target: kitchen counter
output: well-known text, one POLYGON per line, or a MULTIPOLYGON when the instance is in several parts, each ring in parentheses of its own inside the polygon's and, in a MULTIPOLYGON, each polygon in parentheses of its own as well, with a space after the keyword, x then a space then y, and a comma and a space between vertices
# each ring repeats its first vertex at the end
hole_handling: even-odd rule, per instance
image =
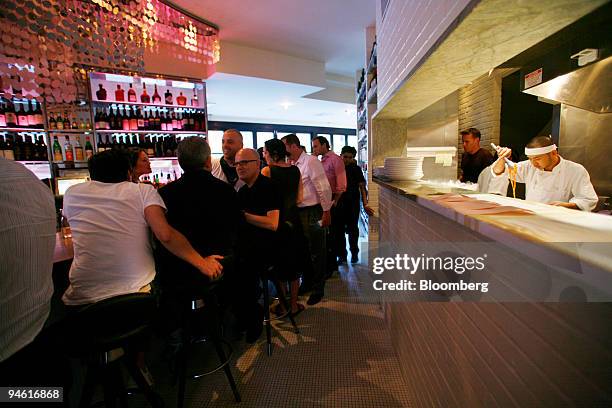
POLYGON ((383 309, 394 352, 400 365, 405 383, 410 385, 415 406, 608 406, 612 401, 612 346, 610 326, 612 315, 612 217, 588 213, 475 192, 455 186, 417 182, 392 182, 374 179, 378 186, 378 207, 379 241, 369 243, 376 252, 369 257, 399 254, 462 257, 473 253, 487 256, 484 270, 477 272, 438 274, 420 270, 414 275, 388 270, 372 276, 373 286, 376 279, 393 284, 401 279, 488 283, 488 292, 461 290, 416 291, 392 289, 374 292, 383 309))
POLYGON ((601 269, 612 272, 612 217, 603 215, 558 207, 490 194, 480 194, 470 190, 437 184, 431 184, 423 181, 413 182, 385 181, 375 177, 374 181, 384 188, 415 202, 420 205, 460 224, 490 239, 522 251, 526 250, 525 241, 540 244, 538 248, 532 246, 527 254, 557 264, 567 261, 567 256, 589 263, 601 269), (477 203, 484 201, 495 204, 488 209, 479 209, 477 203))

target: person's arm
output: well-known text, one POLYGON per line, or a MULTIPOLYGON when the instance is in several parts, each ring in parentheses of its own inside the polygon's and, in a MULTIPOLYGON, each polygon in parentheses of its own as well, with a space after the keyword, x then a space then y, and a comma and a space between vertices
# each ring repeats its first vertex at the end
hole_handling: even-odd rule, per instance
POLYGON ((163 208, 157 205, 149 205, 144 209, 144 213, 146 221, 155 236, 168 251, 197 268, 203 274, 212 279, 219 277, 223 268, 219 261, 224 258, 219 255, 211 255, 205 258, 195 251, 187 239, 178 231, 168 224, 163 208))
POLYGON ((296 203, 297 204, 301 203, 303 200, 303 183, 301 177, 298 180, 298 189, 296 203))
POLYGON ((359 188, 361 197, 363 204, 364 209, 369 216, 373 216, 375 214, 374 210, 370 207, 368 205, 368 194, 365 181, 359 183, 359 188))
POLYGON ((251 224, 257 227, 267 229, 272 231, 276 231, 278 229, 280 210, 269 210, 265 216, 256 215, 245 212, 244 214, 246 219, 247 223, 251 224))
POLYGON ((322 223, 323 227, 331 225, 331 217, 330 210, 332 206, 332 196, 331 187, 327 178, 322 164, 317 160, 312 160, 307 164, 310 172, 310 178, 314 186, 323 210, 322 223))
POLYGON ((590 177, 586 169, 582 168, 571 187, 571 192, 573 196, 568 202, 551 202, 550 205, 560 206, 572 209, 578 209, 584 211, 592 211, 596 206, 598 201, 598 197, 590 181, 590 177))
POLYGON ((339 156, 334 156, 335 160, 334 170, 336 179, 336 191, 333 195, 333 205, 336 206, 341 198, 343 192, 345 192, 347 187, 347 179, 346 172, 344 164, 342 160, 339 156))

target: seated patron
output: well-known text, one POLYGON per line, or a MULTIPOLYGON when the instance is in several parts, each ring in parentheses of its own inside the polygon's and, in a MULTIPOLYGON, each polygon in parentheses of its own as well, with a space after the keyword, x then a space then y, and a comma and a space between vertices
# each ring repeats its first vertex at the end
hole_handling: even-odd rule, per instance
POLYGON ((71 226, 74 246, 74 257, 69 274, 70 283, 62 299, 66 305, 83 305, 124 294, 150 291, 150 284, 155 275, 155 267, 150 236, 150 230, 165 248, 178 257, 192 265, 201 273, 212 278, 219 276, 222 269, 217 256, 212 255, 204 258, 196 252, 184 236, 169 225, 165 215, 165 204, 155 189, 151 185, 130 183, 132 174, 127 153, 117 150, 111 150, 96 154, 88 161, 91 181, 72 186, 67 191, 64 198, 64 212, 71 226))

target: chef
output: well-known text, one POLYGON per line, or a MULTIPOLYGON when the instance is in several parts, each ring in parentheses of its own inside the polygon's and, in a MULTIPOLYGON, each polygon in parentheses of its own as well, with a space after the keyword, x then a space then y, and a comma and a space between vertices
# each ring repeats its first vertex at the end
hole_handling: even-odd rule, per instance
MULTIPOLYGON (((525 154, 528 160, 517 163, 516 181, 526 183, 526 200, 539 202, 557 206, 586 211, 592 211, 596 206, 598 199, 587 171, 582 165, 562 158, 557 151, 557 147, 549 136, 537 136, 528 143, 525 149, 525 154)), ((511 154, 511 149, 503 147, 496 147, 499 158, 490 167, 494 177, 500 177, 504 174, 509 175, 509 171, 505 165, 505 161, 511 154)))

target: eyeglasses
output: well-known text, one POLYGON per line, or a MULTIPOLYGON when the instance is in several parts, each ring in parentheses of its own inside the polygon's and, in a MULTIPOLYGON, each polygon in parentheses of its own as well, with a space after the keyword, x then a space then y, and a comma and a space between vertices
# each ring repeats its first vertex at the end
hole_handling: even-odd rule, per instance
POLYGON ((247 160, 239 161, 234 163, 235 167, 244 166, 251 162, 256 162, 259 160, 255 159, 251 159, 253 160, 247 160))

